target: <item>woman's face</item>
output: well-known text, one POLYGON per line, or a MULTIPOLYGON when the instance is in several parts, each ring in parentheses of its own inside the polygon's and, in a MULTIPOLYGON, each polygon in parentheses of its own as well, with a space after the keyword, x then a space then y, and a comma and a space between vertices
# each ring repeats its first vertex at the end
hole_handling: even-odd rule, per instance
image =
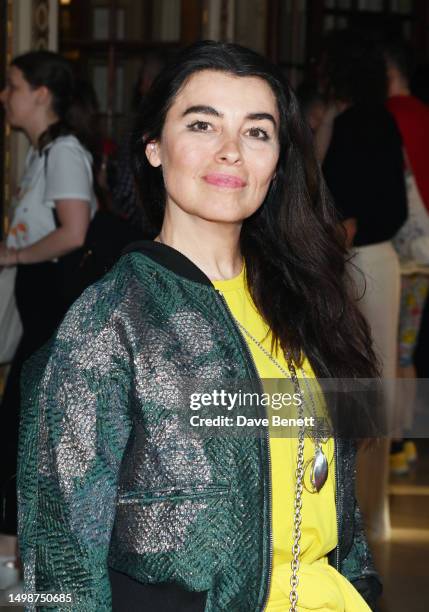
POLYGON ((146 148, 147 157, 153 166, 161 166, 167 194, 167 209, 178 207, 183 212, 212 222, 236 223, 241 222, 255 212, 263 202, 276 169, 279 153, 279 141, 278 137, 279 115, 275 97, 269 85, 262 79, 254 77, 238 77, 218 71, 205 70, 192 75, 177 96, 168 112, 160 140, 148 144, 146 148))
POLYGON ((7 80, 5 89, 0 94, 0 100, 4 105, 7 120, 13 127, 25 129, 34 116, 38 106, 40 95, 39 89, 33 89, 25 78, 21 70, 15 66, 11 66, 8 72, 7 80))

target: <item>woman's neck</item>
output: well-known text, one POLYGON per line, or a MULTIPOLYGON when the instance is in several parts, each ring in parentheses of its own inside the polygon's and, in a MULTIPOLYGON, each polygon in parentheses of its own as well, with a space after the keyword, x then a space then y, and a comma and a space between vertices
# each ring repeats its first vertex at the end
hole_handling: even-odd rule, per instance
POLYGON ((396 67, 389 67, 388 70, 388 97, 399 96, 409 96, 411 92, 410 92, 408 79, 403 76, 396 67))
POLYGON ((389 89, 389 97, 400 96, 408 96, 412 93, 411 92, 408 86, 400 83, 392 85, 389 89))
POLYGON ((176 218, 173 225, 167 210, 160 233, 155 240, 176 249, 187 257, 208 276, 209 280, 226 280, 239 275, 242 269, 243 262, 239 245, 239 240, 241 224, 220 223, 208 221, 189 215, 181 218, 179 222, 176 218))
POLYGON ((51 125, 58 122, 58 117, 52 113, 44 114, 40 116, 34 116, 30 124, 24 130, 33 147, 37 148, 39 141, 40 137, 49 127, 51 125))

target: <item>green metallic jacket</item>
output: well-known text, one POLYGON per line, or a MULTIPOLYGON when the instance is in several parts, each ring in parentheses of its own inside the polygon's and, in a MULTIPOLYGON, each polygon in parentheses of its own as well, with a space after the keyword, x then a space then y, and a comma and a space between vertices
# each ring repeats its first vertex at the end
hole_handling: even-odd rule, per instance
MULTIPOLYGON (((205 275, 181 254, 168 247, 150 242, 141 244, 138 251, 126 254, 108 275, 84 292, 68 313, 51 343, 28 362, 24 375, 25 387, 21 424, 18 473, 19 539, 27 591, 72 595, 74 612, 106 612, 112 610, 109 567, 144 584, 157 584, 203 594, 201 611, 210 612, 251 612, 263 610, 268 597, 272 555, 269 445, 268 436, 192 436, 183 424, 184 390, 189 379, 246 380, 253 385, 257 375, 246 345, 226 305, 205 275)), ((373 609, 380 587, 364 535, 361 518, 354 497, 354 444, 336 439, 338 545, 328 560, 354 584, 373 609)), ((177 610, 187 609, 177 597, 177 610)), ((57 610, 71 610, 59 601, 57 610)), ((154 610, 150 603, 140 609, 154 610)))

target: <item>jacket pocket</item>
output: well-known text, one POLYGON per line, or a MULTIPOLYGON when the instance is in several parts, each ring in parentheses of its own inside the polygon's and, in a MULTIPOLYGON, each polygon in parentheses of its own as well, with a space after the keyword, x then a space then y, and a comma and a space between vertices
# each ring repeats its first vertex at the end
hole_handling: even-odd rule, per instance
MULTIPOLYGON (((112 536, 111 553, 115 563, 112 567, 120 570, 120 560, 127 559, 129 554, 137 555, 146 575, 150 575, 154 582, 171 581, 171 575, 165 576, 163 563, 153 564, 154 554, 168 555, 173 574, 177 571, 181 582, 183 566, 189 568, 189 575, 201 576, 201 548, 215 551, 219 543, 225 536, 225 524, 229 524, 228 518, 231 514, 231 488, 229 482, 197 483, 150 489, 122 490, 119 495, 116 510, 115 524, 112 536)), ((219 560, 213 551, 211 570, 207 558, 204 576, 213 575, 219 560)), ((188 590, 206 590, 206 583, 198 583, 198 587, 192 586, 188 590)))
POLYGON ((190 486, 178 486, 168 487, 139 491, 134 490, 125 492, 119 494, 117 503, 118 505, 131 504, 146 504, 157 503, 166 501, 173 502, 177 502, 202 498, 207 499, 228 496, 230 492, 230 484, 226 482, 205 484, 194 484, 190 486))

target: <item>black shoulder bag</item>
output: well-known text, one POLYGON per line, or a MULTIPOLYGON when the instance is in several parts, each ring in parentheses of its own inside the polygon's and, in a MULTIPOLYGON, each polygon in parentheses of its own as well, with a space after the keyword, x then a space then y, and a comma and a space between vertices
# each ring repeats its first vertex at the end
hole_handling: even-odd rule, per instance
MULTIPOLYGON (((61 257, 57 263, 60 267, 61 289, 62 296, 67 306, 71 305, 87 287, 102 277, 114 265, 121 255, 122 251, 131 243, 142 239, 144 233, 135 227, 131 223, 108 210, 99 209, 90 222, 83 247, 61 257)), ((45 177, 47 172, 49 148, 44 153, 44 159, 45 177)), ((59 220, 55 208, 53 214, 56 227, 60 226, 59 220)))

